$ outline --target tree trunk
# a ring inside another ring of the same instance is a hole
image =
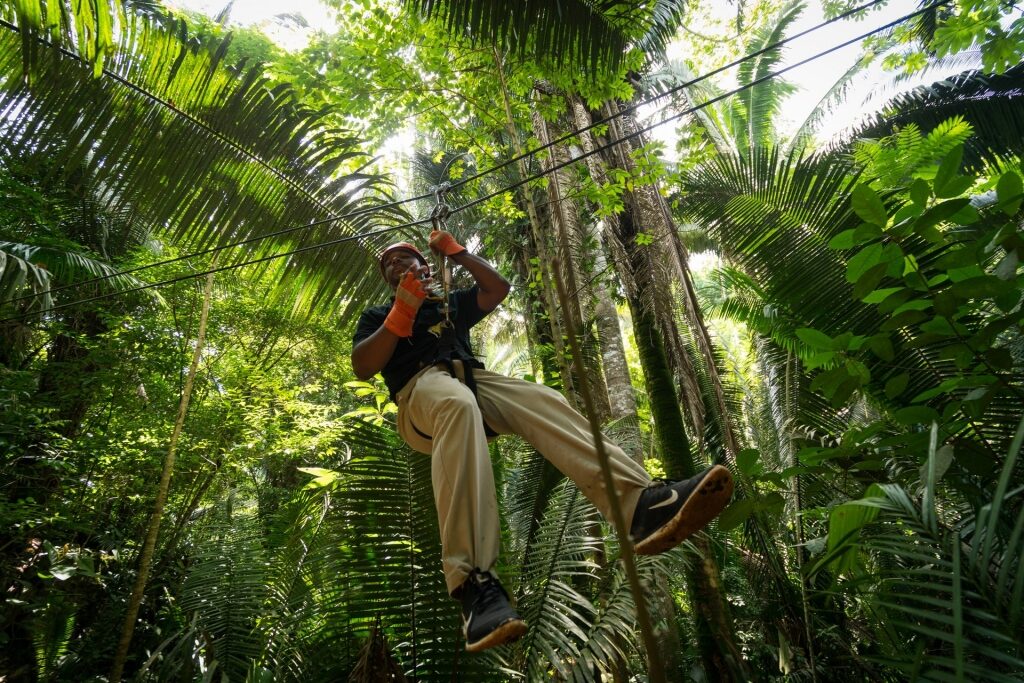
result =
[[[555,277],[561,278],[569,295],[568,304],[573,310],[563,312],[562,316],[579,321],[582,350],[587,355],[585,366],[592,367],[600,360],[593,354],[595,345],[585,343],[584,337],[593,338],[588,332],[590,327],[586,322],[590,298],[588,288],[579,284],[584,281],[579,268],[578,259],[573,258],[572,237],[579,234],[579,220],[573,203],[566,199],[572,186],[563,170],[550,170],[567,156],[562,145],[558,145],[551,149],[548,159],[541,158],[542,168],[548,172],[548,190],[550,213],[556,234],[560,268]],[[608,393],[605,383],[592,381],[593,376],[580,376],[574,378],[577,383],[588,382],[597,410],[597,420],[603,424],[612,416]],[[543,145],[549,144],[551,138],[547,123],[534,107],[531,112],[534,132]]]
[[[122,627],[121,635],[115,654],[110,677],[111,683],[119,683],[122,677],[136,621],[147,583],[164,509],[168,496],[170,482],[175,462],[177,446],[185,419],[204,344],[214,276],[211,272],[207,277],[195,348],[183,389],[176,420],[168,447],[148,529],[140,554],[138,572],[129,601]]]
[[[711,335],[703,318],[689,266],[689,254],[679,235],[667,201],[655,184],[638,188],[649,211],[651,222],[658,226],[658,232],[663,234],[671,247],[668,251],[672,257],[669,261],[682,294],[684,303],[683,309],[695,343],[704,361],[705,370],[713,391],[713,405],[717,413],[722,440],[726,448],[726,456],[730,461],[740,449],[731,413],[725,401],[725,394],[714,355]],[[632,113],[620,117],[622,124],[621,134],[630,135],[638,130]],[[634,139],[642,150],[645,141],[642,135]]]
[[[67,321],[71,329],[69,334],[58,334],[50,344],[47,354],[47,361],[41,372],[37,394],[41,400],[55,408],[61,434],[70,438],[77,435],[93,398],[90,377],[101,368],[91,359],[89,350],[80,340],[80,335],[92,340],[107,331],[107,327],[96,311],[87,311],[81,314],[75,314]]]
[[[557,317],[558,308],[554,299],[555,288],[551,279],[553,258],[549,253],[537,208],[533,198],[531,189],[528,184],[522,187],[522,196],[526,208],[534,244],[537,251],[542,288],[542,294],[551,328],[551,337],[556,353],[558,363],[561,370],[563,391],[572,403],[578,407],[580,403],[579,396],[573,385],[571,372],[565,350],[563,328]],[[506,129],[512,144],[514,154],[518,157],[522,157],[524,152],[512,110],[500,51],[495,47],[493,53],[506,119]],[[520,158],[516,164],[520,177],[525,178],[529,175],[524,159]]]
[[[676,321],[677,304],[673,294],[676,290],[677,280],[670,260],[664,257],[670,251],[664,248],[665,243],[676,237],[673,224],[665,222],[651,194],[659,194],[655,186],[638,184],[634,190],[625,194],[624,199],[634,219],[633,233],[621,235],[622,244],[627,244],[643,230],[652,241],[647,248],[649,264],[644,274],[650,281],[645,299],[653,307],[669,362],[680,388],[680,397],[687,419],[695,434],[703,434],[705,429],[705,407],[699,374],[691,359]],[[617,167],[632,173],[636,170],[632,156],[634,149],[628,140],[613,148],[612,158]],[[611,138],[620,140],[630,133],[629,123],[620,117],[609,120],[609,134]],[[604,109],[607,115],[617,115],[618,107],[609,102]]]
[[[642,213],[638,197],[632,191],[624,194],[624,209],[616,216],[610,217],[606,234],[622,277],[633,317],[637,344],[646,381],[659,445],[669,476],[678,479],[694,476],[696,469],[662,336],[662,330],[675,331],[674,317],[660,304],[655,277],[655,265],[650,248],[637,243]],[[706,671],[712,679],[725,682],[747,679],[724,597],[719,570],[709,547],[705,545],[691,570],[687,572],[691,600],[697,615],[698,645]],[[578,130],[590,124],[590,116],[579,99],[574,98],[572,106]],[[588,166],[596,183],[606,182],[607,175],[594,154],[588,158]],[[611,154],[623,166],[629,166],[628,155],[622,149]],[[580,136],[585,148],[595,149],[592,136],[585,132]],[[689,402],[703,407],[698,385]],[[676,360],[688,360],[684,352]],[[697,543],[707,543],[699,537]]]

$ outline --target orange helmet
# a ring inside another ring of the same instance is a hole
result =
[[[385,259],[388,254],[397,250],[404,250],[413,254],[422,264],[428,268],[428,276],[429,274],[429,264],[419,249],[412,244],[407,242],[397,242],[386,247],[379,256],[379,266],[382,277],[385,276]]]

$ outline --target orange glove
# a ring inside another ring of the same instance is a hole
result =
[[[413,325],[416,315],[427,293],[422,282],[418,276],[415,268],[406,272],[396,290],[395,301],[384,322],[384,327],[399,337],[411,337]]]
[[[430,235],[428,244],[431,249],[450,257],[466,251],[466,248],[459,244],[448,231],[433,230]]]

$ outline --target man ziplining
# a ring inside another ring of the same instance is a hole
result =
[[[469,271],[476,284],[438,297],[429,295],[433,280],[425,256],[413,245],[402,241],[385,248],[378,261],[382,275],[395,293],[391,303],[367,308],[361,316],[353,339],[352,364],[356,377],[365,381],[380,371],[398,408],[398,432],[409,446],[432,457],[432,483],[441,537],[443,570],[450,596],[461,602],[467,651],[476,652],[500,645],[523,635],[528,627],[512,606],[494,571],[501,539],[497,499],[487,440],[491,436],[512,433],[520,435],[575,484],[607,520],[611,518],[610,494],[618,497],[636,554],[657,554],[671,549],[712,520],[727,504],[734,488],[729,470],[718,464],[685,481],[654,483],[646,471],[619,448],[605,440],[614,487],[612,494],[606,490],[588,420],[572,408],[560,393],[549,387],[487,371],[471,350],[469,330],[507,297],[511,286],[487,261],[463,248],[446,230],[433,230],[428,247]]]

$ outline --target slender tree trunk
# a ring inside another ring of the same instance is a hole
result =
[[[166,502],[175,462],[177,446],[184,423],[204,344],[214,276],[212,272],[207,277],[195,348],[183,389],[176,420],[168,447],[148,529],[140,554],[138,572],[129,601],[122,627],[121,635],[115,654],[110,677],[111,683],[119,683],[122,677],[138,614],[145,590]]]
[[[563,245],[562,262],[573,264],[573,276],[576,283],[570,290],[579,294],[579,320],[586,320],[588,315],[592,317],[595,325],[607,404],[607,419],[622,421],[617,431],[624,437],[626,451],[642,464],[643,455],[638,421],[635,392],[630,378],[617,311],[601,275],[608,269],[603,250],[599,248],[594,251],[592,269],[595,276],[587,280],[567,251],[565,244],[569,237],[575,237],[579,242],[586,243],[592,239],[600,243],[602,239],[595,226],[581,227],[574,202],[566,200],[571,186],[564,171],[556,171],[548,185],[552,203],[561,206],[566,215]],[[535,129],[542,142],[547,143],[551,138],[547,123],[535,114]],[[571,156],[563,143],[552,149],[553,161],[560,164]],[[552,88],[541,83],[536,90],[549,96],[559,94]],[[571,99],[566,102],[570,120],[576,120]],[[560,138],[563,131],[555,130]]]
[[[570,316],[580,322],[580,334],[586,336],[589,326],[585,323],[590,293],[580,286],[583,279],[571,245],[571,235],[578,232],[578,216],[573,203],[565,198],[572,186],[563,170],[551,170],[565,155],[561,145],[552,148],[549,158],[541,160],[542,168],[548,172],[548,191],[550,211],[556,232],[560,269],[554,276],[562,279],[570,296],[569,305],[574,310],[563,312],[563,316]],[[591,381],[593,377],[582,376],[573,378],[579,383],[587,382],[598,410],[597,419],[603,424],[611,417],[611,411],[607,388],[604,383]],[[549,144],[551,138],[547,123],[534,107],[531,114],[535,134],[543,145]],[[588,354],[587,362],[597,362],[597,357],[590,357],[593,344],[583,347],[583,352]]]
[[[522,187],[522,194],[538,256],[542,287],[542,293],[551,328],[551,335],[562,377],[563,391],[575,406],[580,406],[579,396],[574,387],[572,375],[565,349],[563,328],[558,319],[558,309],[554,297],[555,288],[551,279],[553,258],[549,252],[539,215],[529,184]],[[516,156],[522,157],[524,151],[516,125],[504,73],[504,66],[500,51],[495,47],[493,52],[506,120],[506,128]],[[525,178],[529,175],[524,159],[520,158],[516,164],[520,177]]]
[[[649,208],[652,221],[659,226],[658,232],[664,235],[670,246],[671,264],[684,301],[683,309],[695,343],[704,361],[705,370],[712,386],[714,407],[719,416],[718,420],[727,457],[733,458],[740,449],[731,412],[726,403],[723,386],[714,355],[711,335],[704,320],[689,267],[689,253],[681,239],[667,201],[656,184],[637,188]],[[622,123],[622,134],[631,135],[638,129],[633,114],[628,114],[619,118]],[[642,135],[635,139],[642,149],[645,142]]]
[[[624,234],[620,237],[624,245],[629,244],[641,230],[654,242],[647,246],[649,265],[644,275],[651,280],[645,300],[653,307],[670,365],[679,384],[681,400],[685,410],[685,415],[695,434],[703,434],[705,429],[705,408],[699,374],[691,359],[676,321],[677,304],[673,295],[677,288],[677,281],[669,259],[665,259],[665,244],[674,237],[674,225],[666,225],[651,194],[659,192],[655,186],[638,184],[633,191],[625,193],[624,199],[634,218],[633,228],[636,233]],[[609,134],[612,139],[621,140],[631,133],[629,122],[618,116],[618,106],[608,102],[604,108],[607,115],[617,117],[609,119]],[[611,156],[617,167],[631,173],[635,171],[632,145],[627,140],[614,148]]]
[[[673,314],[660,306],[655,277],[655,264],[649,248],[636,242],[644,212],[635,193],[627,192],[624,197],[624,210],[610,219],[607,236],[624,282],[633,318],[637,344],[646,381],[659,444],[670,477],[678,479],[694,476],[696,469],[662,335],[664,329],[673,335],[676,331]],[[717,564],[704,538],[697,538],[696,543],[701,551],[687,574],[691,600],[697,614],[698,646],[708,675],[725,682],[747,679],[729,615]],[[578,129],[589,125],[591,116],[577,98],[572,105]],[[588,165],[595,182],[604,183],[607,177],[596,155],[588,158]],[[623,167],[630,167],[629,155],[620,149],[611,155]],[[698,386],[689,403],[704,409]],[[580,135],[585,149],[594,147],[589,132]],[[680,363],[689,358],[678,348],[676,359]]]

